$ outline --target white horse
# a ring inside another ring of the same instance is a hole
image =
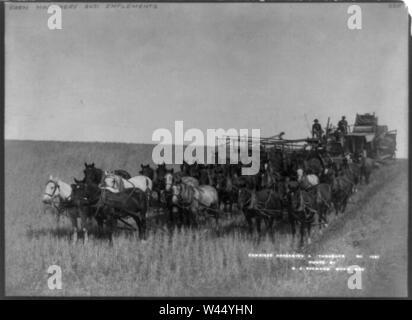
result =
[[[166,191],[170,191],[172,188],[175,182],[174,180],[175,180],[174,174],[170,172],[167,172],[164,177],[165,181],[165,189]],[[181,183],[195,187],[199,186],[199,182],[197,179],[190,176],[182,176],[180,180]]]
[[[214,217],[216,222],[216,226],[218,226],[219,212],[218,210],[219,206],[219,200],[217,190],[213,186],[207,185],[201,185],[195,186],[188,184],[182,182],[182,183],[172,186],[173,194],[172,200],[174,204],[179,205],[183,204],[188,205],[188,209],[190,210],[193,215],[197,215],[201,211],[205,212]]]
[[[56,208],[58,208],[62,202],[71,200],[72,192],[73,191],[71,185],[68,184],[57,178],[53,178],[51,174],[46,185],[45,191],[42,198],[43,203],[48,204]]]
[[[105,189],[110,191],[114,193],[118,193],[123,191],[127,189],[137,188],[147,193],[151,193],[153,185],[152,180],[146,176],[142,175],[135,176],[127,180],[111,172],[105,171],[102,184],[100,186],[101,189]]]
[[[52,207],[57,210],[57,215],[56,220],[58,225],[59,223],[61,213],[66,212],[71,221],[73,229],[73,240],[76,241],[77,239],[77,234],[79,229],[77,219],[80,215],[81,221],[81,228],[84,232],[85,237],[85,241],[87,241],[86,219],[88,218],[84,215],[81,209],[79,215],[79,208],[72,203],[73,190],[70,184],[67,183],[58,178],[54,177],[51,174],[46,184],[45,190],[43,194],[42,201],[43,203]]]

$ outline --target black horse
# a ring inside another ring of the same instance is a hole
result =
[[[258,191],[245,188],[241,188],[239,191],[238,205],[240,210],[244,213],[249,228],[249,232],[253,233],[253,219],[255,223],[258,234],[261,235],[261,222],[264,221],[266,225],[266,232],[271,231],[274,221],[282,218],[284,206],[283,200],[281,194],[272,189],[263,189]]]
[[[73,194],[72,196],[73,202],[77,208],[81,217],[95,218],[98,224],[99,229],[99,233],[103,230],[103,226],[107,219],[107,208],[105,208],[99,212],[96,212],[96,207],[101,195],[101,190],[98,186],[100,183],[104,174],[103,170],[99,168],[96,168],[94,163],[89,164],[85,163],[85,168],[83,171],[84,177],[81,181],[74,178],[75,184],[72,185]],[[119,169],[120,170],[115,170],[115,174],[119,175],[126,179],[130,179],[130,175],[127,171]]]
[[[146,224],[147,202],[146,193],[136,187],[135,189],[117,193],[113,193],[107,190],[102,190],[101,195],[97,204],[96,216],[100,216],[100,210],[109,209],[106,213],[104,219],[108,221],[108,224],[111,228],[117,220],[120,220],[130,227],[130,224],[123,219],[130,217],[134,219],[138,228],[139,233],[139,237],[142,241],[146,239]],[[109,232],[112,239],[113,227]]]
[[[230,171],[226,171],[226,173],[222,172],[216,175],[216,189],[218,193],[219,197],[219,207],[223,206],[223,211],[232,213],[233,209],[233,206],[237,201],[238,190],[234,184],[230,175]]]
[[[334,177],[331,185],[332,199],[333,204],[334,204],[336,216],[339,212],[343,213],[345,212],[349,199],[353,191],[354,185],[353,181],[347,176],[343,174],[341,174],[336,177]]]
[[[80,182],[72,185],[72,202],[76,207],[79,213],[79,215],[82,219],[87,218],[95,218],[98,224],[99,230],[99,234],[103,229],[104,216],[103,211],[99,214],[101,215],[96,215],[96,206],[100,198],[101,190],[94,184]],[[84,225],[86,233],[88,230]]]
[[[297,187],[295,190],[294,188],[287,194],[289,204],[288,211],[289,221],[291,225],[292,234],[293,240],[296,233],[296,223],[300,223],[300,246],[302,247],[305,242],[305,233],[307,236],[308,242],[310,243],[311,228],[315,221],[315,216],[318,212],[316,207],[315,198],[313,195]]]
[[[154,179],[154,170],[149,166],[151,165],[145,165],[141,164],[141,171],[140,169],[139,174],[143,175],[149,178],[153,181]]]

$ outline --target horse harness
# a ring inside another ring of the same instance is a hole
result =
[[[267,209],[266,207],[271,199],[272,196],[275,191],[272,189],[270,189],[270,192],[266,200],[262,202],[259,202],[264,204],[263,207],[259,204],[257,200],[256,199],[255,203],[252,201],[253,197],[253,192],[250,192],[250,197],[244,204],[244,206],[249,205],[249,209],[253,209],[256,210],[261,214],[265,216],[270,216],[270,215],[283,212],[283,210],[279,209]]]

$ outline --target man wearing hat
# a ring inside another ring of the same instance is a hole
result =
[[[343,134],[347,134],[348,132],[348,124],[346,120],[346,117],[344,116],[342,116],[342,118],[338,123],[338,130],[342,132]]]
[[[315,118],[314,123],[312,126],[312,138],[316,138],[320,139],[322,136],[323,131],[321,126],[317,118],[316,120]]]

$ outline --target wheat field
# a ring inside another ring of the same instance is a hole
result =
[[[313,237],[314,243],[303,249],[303,253],[345,253],[351,264],[356,254],[380,254],[380,261],[365,261],[364,289],[360,291],[349,290],[346,284],[347,274],[334,272],[295,272],[290,268],[297,262],[278,258],[256,259],[248,257],[249,253],[288,253],[297,251],[297,241],[293,242],[287,225],[278,225],[272,235],[259,238],[246,232],[246,224],[241,214],[223,218],[219,228],[207,221],[198,229],[185,228],[168,231],[163,220],[149,219],[147,242],[139,241],[137,235],[122,230],[115,234],[113,243],[91,235],[88,242],[72,243],[68,219],[62,219],[58,227],[52,214],[44,212],[40,198],[49,175],[59,176],[63,181],[72,182],[74,177],[82,178],[83,162],[95,162],[96,166],[105,169],[125,169],[133,175],[137,175],[141,164],[151,163],[152,145],[105,143],[5,141],[5,231],[6,295],[11,296],[230,296],[400,296],[406,295],[407,177],[407,162],[398,160],[375,172],[369,186],[363,186],[353,198],[346,214],[336,218],[332,214],[329,227],[321,233],[316,231]],[[54,263],[62,268],[62,290],[50,290],[47,285],[47,268]]]

